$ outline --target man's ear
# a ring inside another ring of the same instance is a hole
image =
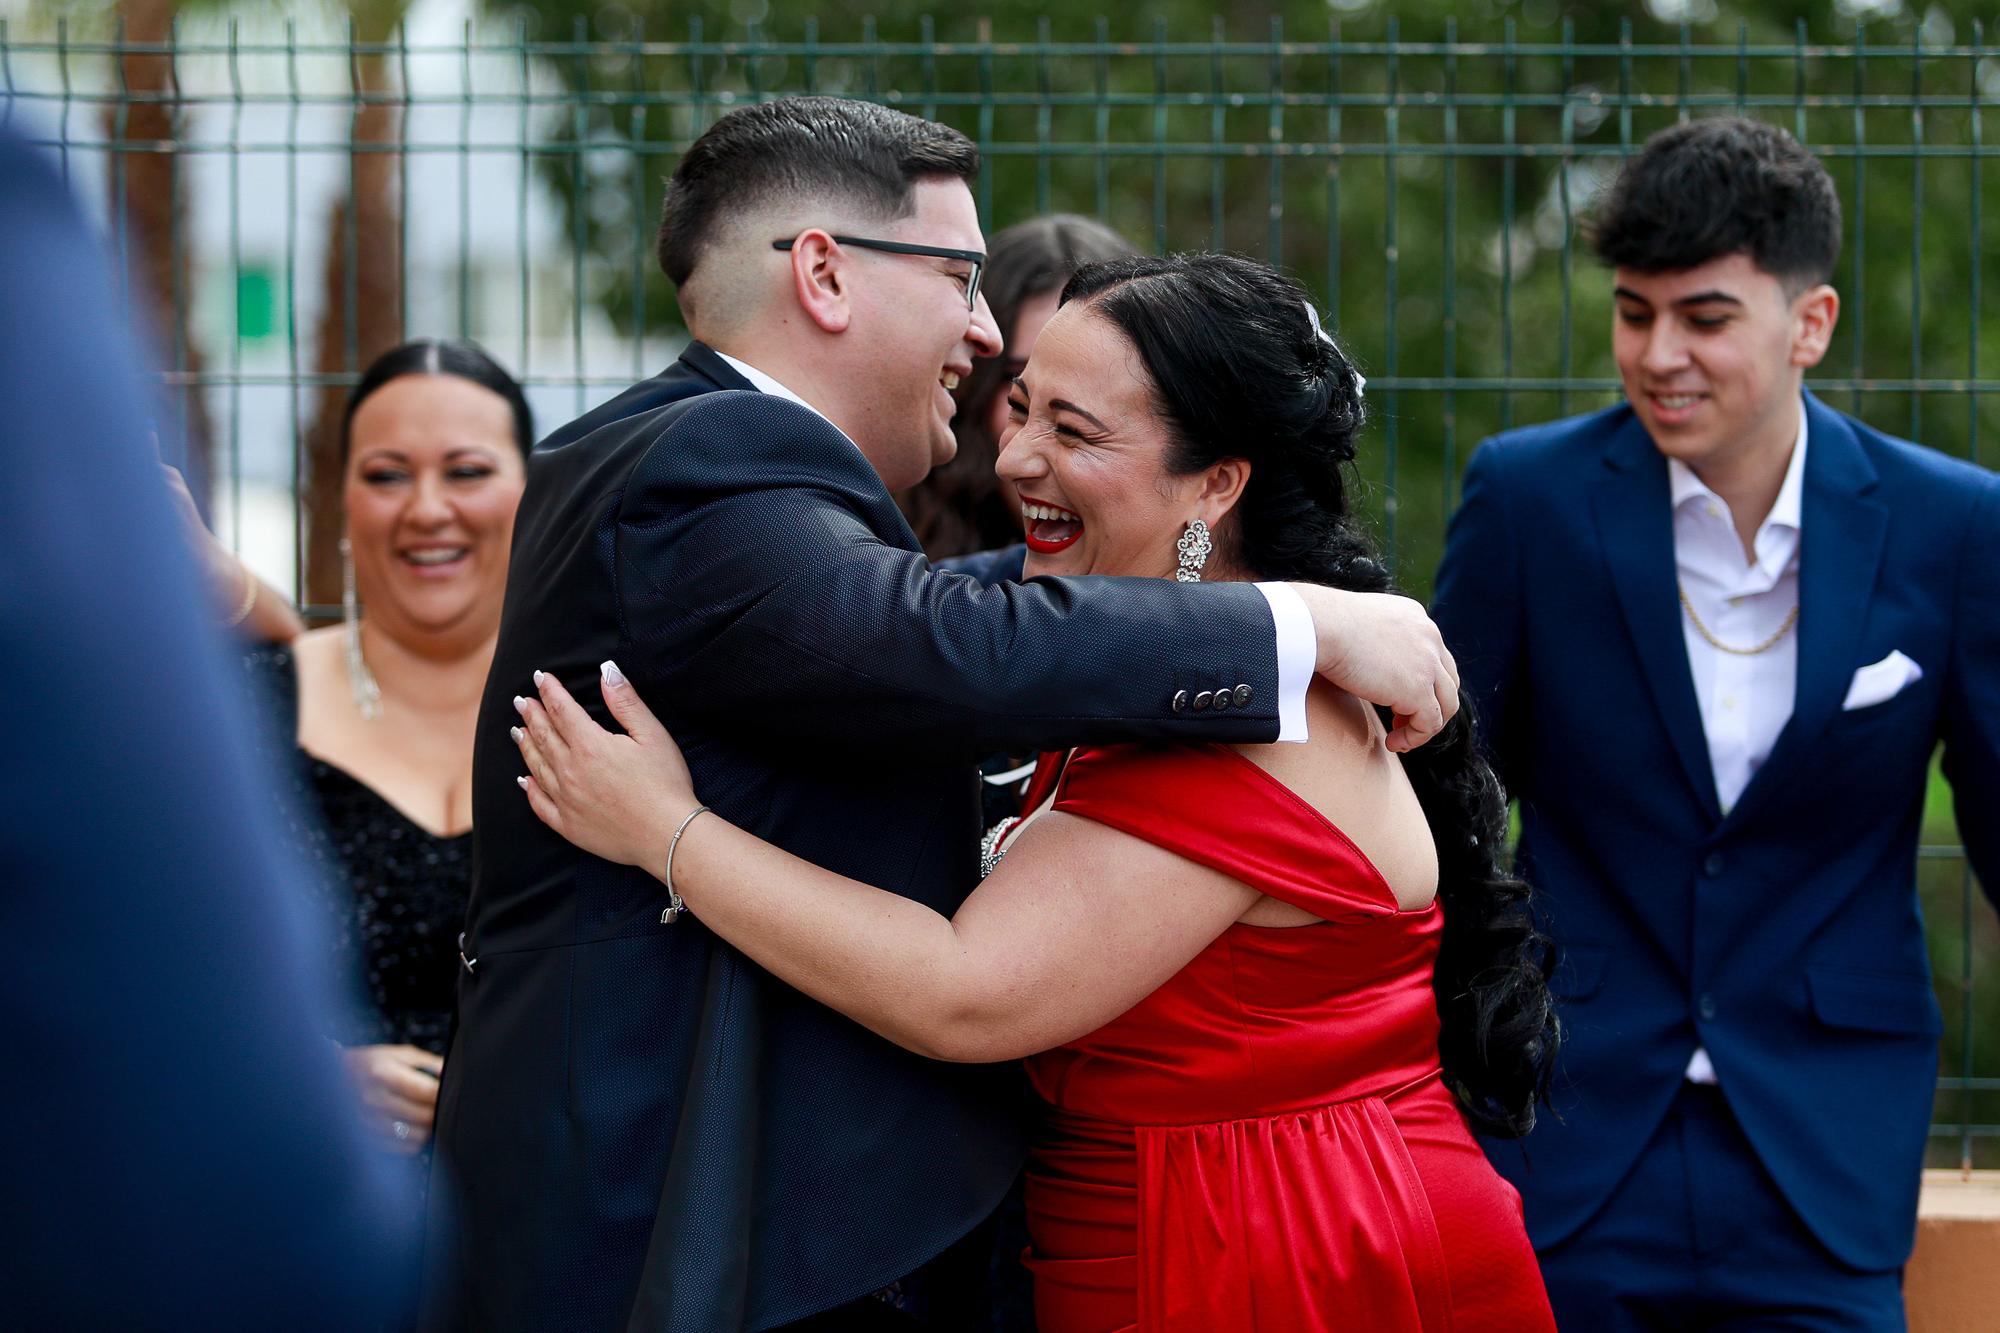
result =
[[[1245,458],[1227,458],[1211,466],[1205,474],[1198,496],[1200,511],[1212,527],[1217,526],[1239,501],[1251,475],[1251,464]]]
[[[788,256],[795,298],[800,309],[818,328],[827,333],[843,333],[853,318],[850,302],[851,260],[829,233],[816,227],[799,233]]]
[[[1820,284],[1800,294],[1792,303],[1794,326],[1790,364],[1803,369],[1813,368],[1822,360],[1828,349],[1838,320],[1840,301],[1836,290],[1828,284]]]

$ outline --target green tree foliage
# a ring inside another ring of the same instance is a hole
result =
[[[1740,109],[1792,127],[1826,152],[1851,213],[1843,338],[1820,375],[1828,381],[1978,378],[1968,297],[1977,201],[1972,96],[2000,95],[2000,63],[1967,55],[1974,27],[1943,8],[1860,30],[1875,54],[1859,60],[1819,49],[1854,42],[1853,21],[1832,32],[1823,5],[1773,3],[1742,19],[1690,3],[1688,27],[1626,20],[1614,8],[1471,5],[1477,17],[1460,24],[1447,4],[1396,5],[1394,17],[1303,3],[1235,8],[1226,22],[1186,2],[1157,6],[1152,17],[1044,16],[1023,2],[931,18],[895,5],[879,17],[770,13],[765,1],[642,7],[539,0],[522,14],[531,37],[565,47],[547,63],[581,100],[561,114],[559,150],[540,159],[566,201],[593,298],[623,327],[673,323],[671,293],[652,265],[650,235],[660,184],[688,139],[737,100],[808,89],[877,98],[954,123],[987,148],[979,199],[989,230],[1051,208],[1092,212],[1155,248],[1224,247],[1280,261],[1319,294],[1376,384],[1377,447],[1368,452],[1383,536],[1413,587],[1425,587],[1468,447],[1494,429],[1611,403],[1607,291],[1578,224],[1622,150],[1681,115]],[[1840,389],[1835,401],[1953,453],[1970,453],[1980,408],[1963,398]],[[1956,155],[1912,158],[1914,143]]]

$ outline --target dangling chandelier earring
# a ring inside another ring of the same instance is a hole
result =
[[[364,659],[351,542],[343,536],[338,543],[342,562],[343,590],[342,594],[345,660],[352,696],[357,709],[365,720],[377,720],[382,715],[380,689]]]
[[[1175,575],[1177,581],[1185,583],[1201,582],[1201,573],[1212,548],[1209,525],[1202,518],[1196,517],[1190,521],[1177,543],[1178,565]]]

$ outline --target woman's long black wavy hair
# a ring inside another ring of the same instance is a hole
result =
[[[1245,458],[1252,467],[1244,492],[1216,535],[1236,564],[1259,579],[1313,582],[1354,591],[1392,591],[1392,578],[1349,516],[1345,488],[1364,414],[1359,375],[1343,351],[1322,330],[1304,289],[1267,266],[1223,253],[1117,259],[1084,267],[1064,287],[1064,304],[1081,300],[1128,338],[1147,367],[1168,429],[1170,473],[1196,473],[1226,458]],[[1506,801],[1498,780],[1477,748],[1470,708],[1463,708],[1438,737],[1402,758],[1436,841],[1443,928],[1434,981],[1444,1076],[1469,1116],[1485,1133],[1519,1137],[1532,1128],[1562,1036],[1548,986],[1555,950],[1532,919],[1529,888],[1505,864]]]

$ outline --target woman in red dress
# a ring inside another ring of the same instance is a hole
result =
[[[1022,823],[988,836],[988,876],[953,917],[809,865],[699,810],[679,750],[612,667],[604,695],[625,736],[599,728],[549,676],[523,709],[527,791],[537,814],[589,852],[664,874],[701,921],[785,981],[905,1047],[946,1060],[1022,1059],[1047,1108],[1028,1170],[1029,1259],[1043,1333],[1176,1330],[1527,1330],[1554,1327],[1514,1191],[1491,1169],[1467,1126],[1515,1136],[1530,1129],[1559,1037],[1545,982],[1549,947],[1530,922],[1526,887],[1501,869],[1504,801],[1461,716],[1438,740],[1401,758],[1386,750],[1382,719],[1353,697],[1314,683],[1305,745],[1094,748],[1044,759]],[[1115,261],[1079,272],[1015,387],[999,467],[1022,495],[1029,575],[1098,574],[1316,581],[1377,591],[1389,580],[1347,520],[1342,474],[1362,418],[1361,381],[1294,283],[1249,260],[1204,255]],[[1244,701],[1204,692],[1176,706],[1223,709]]]

